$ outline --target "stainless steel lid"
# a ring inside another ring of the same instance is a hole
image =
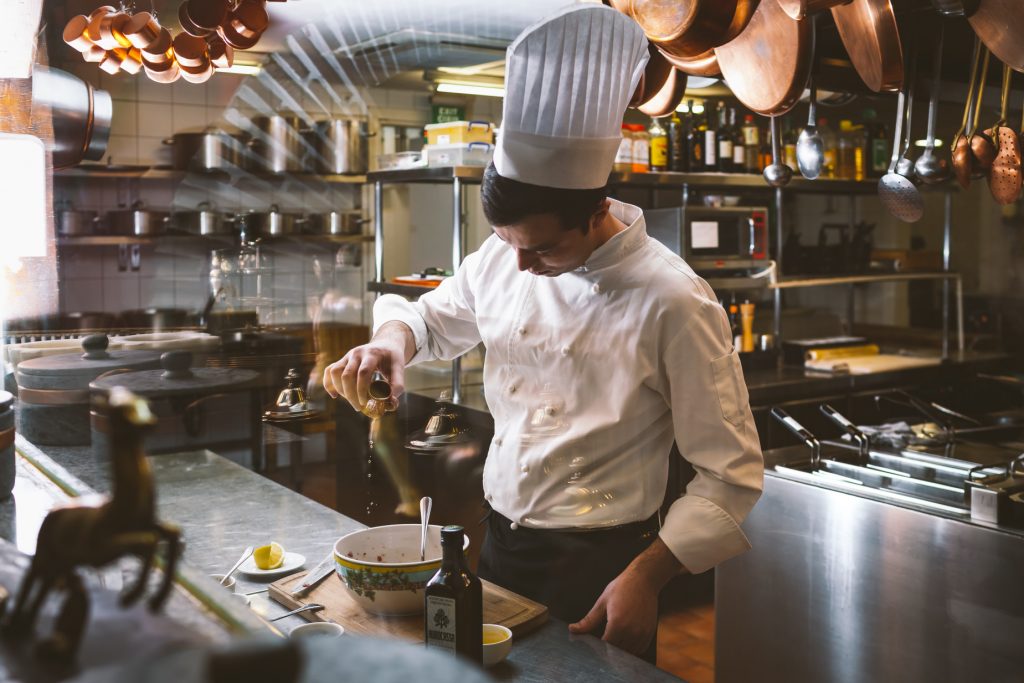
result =
[[[244,390],[250,388],[260,375],[255,371],[236,368],[191,368],[192,354],[187,351],[170,351],[159,356],[162,369],[124,373],[101,378],[89,383],[90,391],[104,392],[115,386],[124,386],[136,394],[149,398],[157,398],[181,395],[193,395]]]
[[[14,399],[13,395],[9,392],[0,390],[0,413],[5,413],[12,408]]]
[[[122,369],[135,370],[157,367],[159,363],[159,354],[147,351],[127,350],[108,351],[109,340],[105,334],[86,336],[82,342],[83,353],[72,353],[46,356],[19,363],[17,370],[17,382],[20,387],[39,389],[85,389],[89,382],[110,371]]]

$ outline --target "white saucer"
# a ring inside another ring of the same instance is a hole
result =
[[[250,556],[238,569],[239,573],[255,578],[270,578],[282,576],[295,572],[304,566],[306,559],[302,554],[291,552],[285,552],[282,565],[274,569],[266,570],[260,569],[256,567],[254,559]]]

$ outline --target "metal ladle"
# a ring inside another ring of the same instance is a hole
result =
[[[950,173],[949,165],[946,159],[935,154],[935,127],[941,81],[941,70],[944,35],[944,22],[940,26],[933,64],[933,81],[929,103],[927,136],[925,150],[915,163],[915,170],[918,177],[927,184],[939,184],[948,178]]]
[[[807,124],[799,136],[796,147],[797,164],[800,172],[805,178],[813,180],[819,176],[824,162],[824,147],[822,138],[816,126],[817,90],[813,62],[815,58],[816,40],[816,15],[812,21],[812,39],[811,43],[812,65],[809,81],[810,92]]]
[[[914,80],[916,75],[916,52],[911,57],[911,65],[910,70],[906,77],[909,82],[906,97],[906,111],[904,124],[905,132],[901,155],[897,163],[895,172],[910,181],[912,184],[916,184],[915,164],[909,157],[912,139],[912,123],[915,86]]]
[[[773,187],[782,187],[788,184],[792,178],[793,170],[785,164],[779,162],[780,149],[779,136],[779,126],[777,117],[772,114],[771,119],[772,163],[765,168],[763,172],[763,176],[768,184]]]
[[[903,138],[907,102],[912,80],[912,76],[905,80],[898,94],[893,151],[887,173],[878,182],[878,191],[880,199],[888,211],[895,217],[905,222],[915,222],[923,216],[923,201],[919,192],[912,181],[897,171],[898,163],[903,156],[900,150],[900,145]]]

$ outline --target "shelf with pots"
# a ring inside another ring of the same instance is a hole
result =
[[[281,182],[292,181],[317,181],[332,184],[359,185],[365,184],[367,179],[366,175],[351,175],[302,173],[277,173],[250,172],[239,169],[234,173],[226,170],[220,171],[188,171],[158,166],[113,166],[95,164],[55,170],[54,179],[130,179],[153,180],[179,180],[191,175],[217,180],[241,178],[251,178],[256,180]]]
[[[238,241],[237,236],[229,234],[203,235],[180,233],[165,233],[158,235],[139,236],[131,235],[91,235],[58,237],[56,243],[58,247],[107,246],[114,246],[138,244],[152,244],[162,240],[202,240],[224,244],[232,244]],[[342,244],[349,243],[371,243],[375,238],[371,235],[333,235],[294,234],[261,238],[261,242],[279,242],[294,241]]]

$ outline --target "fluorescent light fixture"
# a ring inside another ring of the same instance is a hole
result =
[[[215,70],[219,73],[223,73],[243,75],[258,75],[263,67],[259,64],[255,63],[245,63],[235,62],[232,66],[225,68],[219,68]]]
[[[456,82],[442,81],[437,84],[436,91],[442,93],[495,97],[504,97],[505,92],[504,88],[496,86],[462,82]]]
[[[919,148],[923,148],[927,146],[927,139],[919,139],[915,141],[914,146]],[[934,141],[934,145],[936,148],[941,147],[944,143],[942,139],[936,138]]]
[[[46,257],[46,235],[48,224],[46,212],[46,153],[44,143],[35,136],[23,134],[0,133],[0,175],[6,179],[0,185],[0,206],[4,207],[5,219],[0,231],[0,238],[5,256],[24,257]]]
[[[0,4],[0,79],[14,78],[23,79],[30,76],[35,53],[36,42],[42,7],[42,0],[3,0]]]
[[[701,102],[695,102],[692,113],[697,114],[702,114],[705,110],[704,104]],[[688,101],[684,101],[677,107],[676,111],[683,113],[690,113]]]

